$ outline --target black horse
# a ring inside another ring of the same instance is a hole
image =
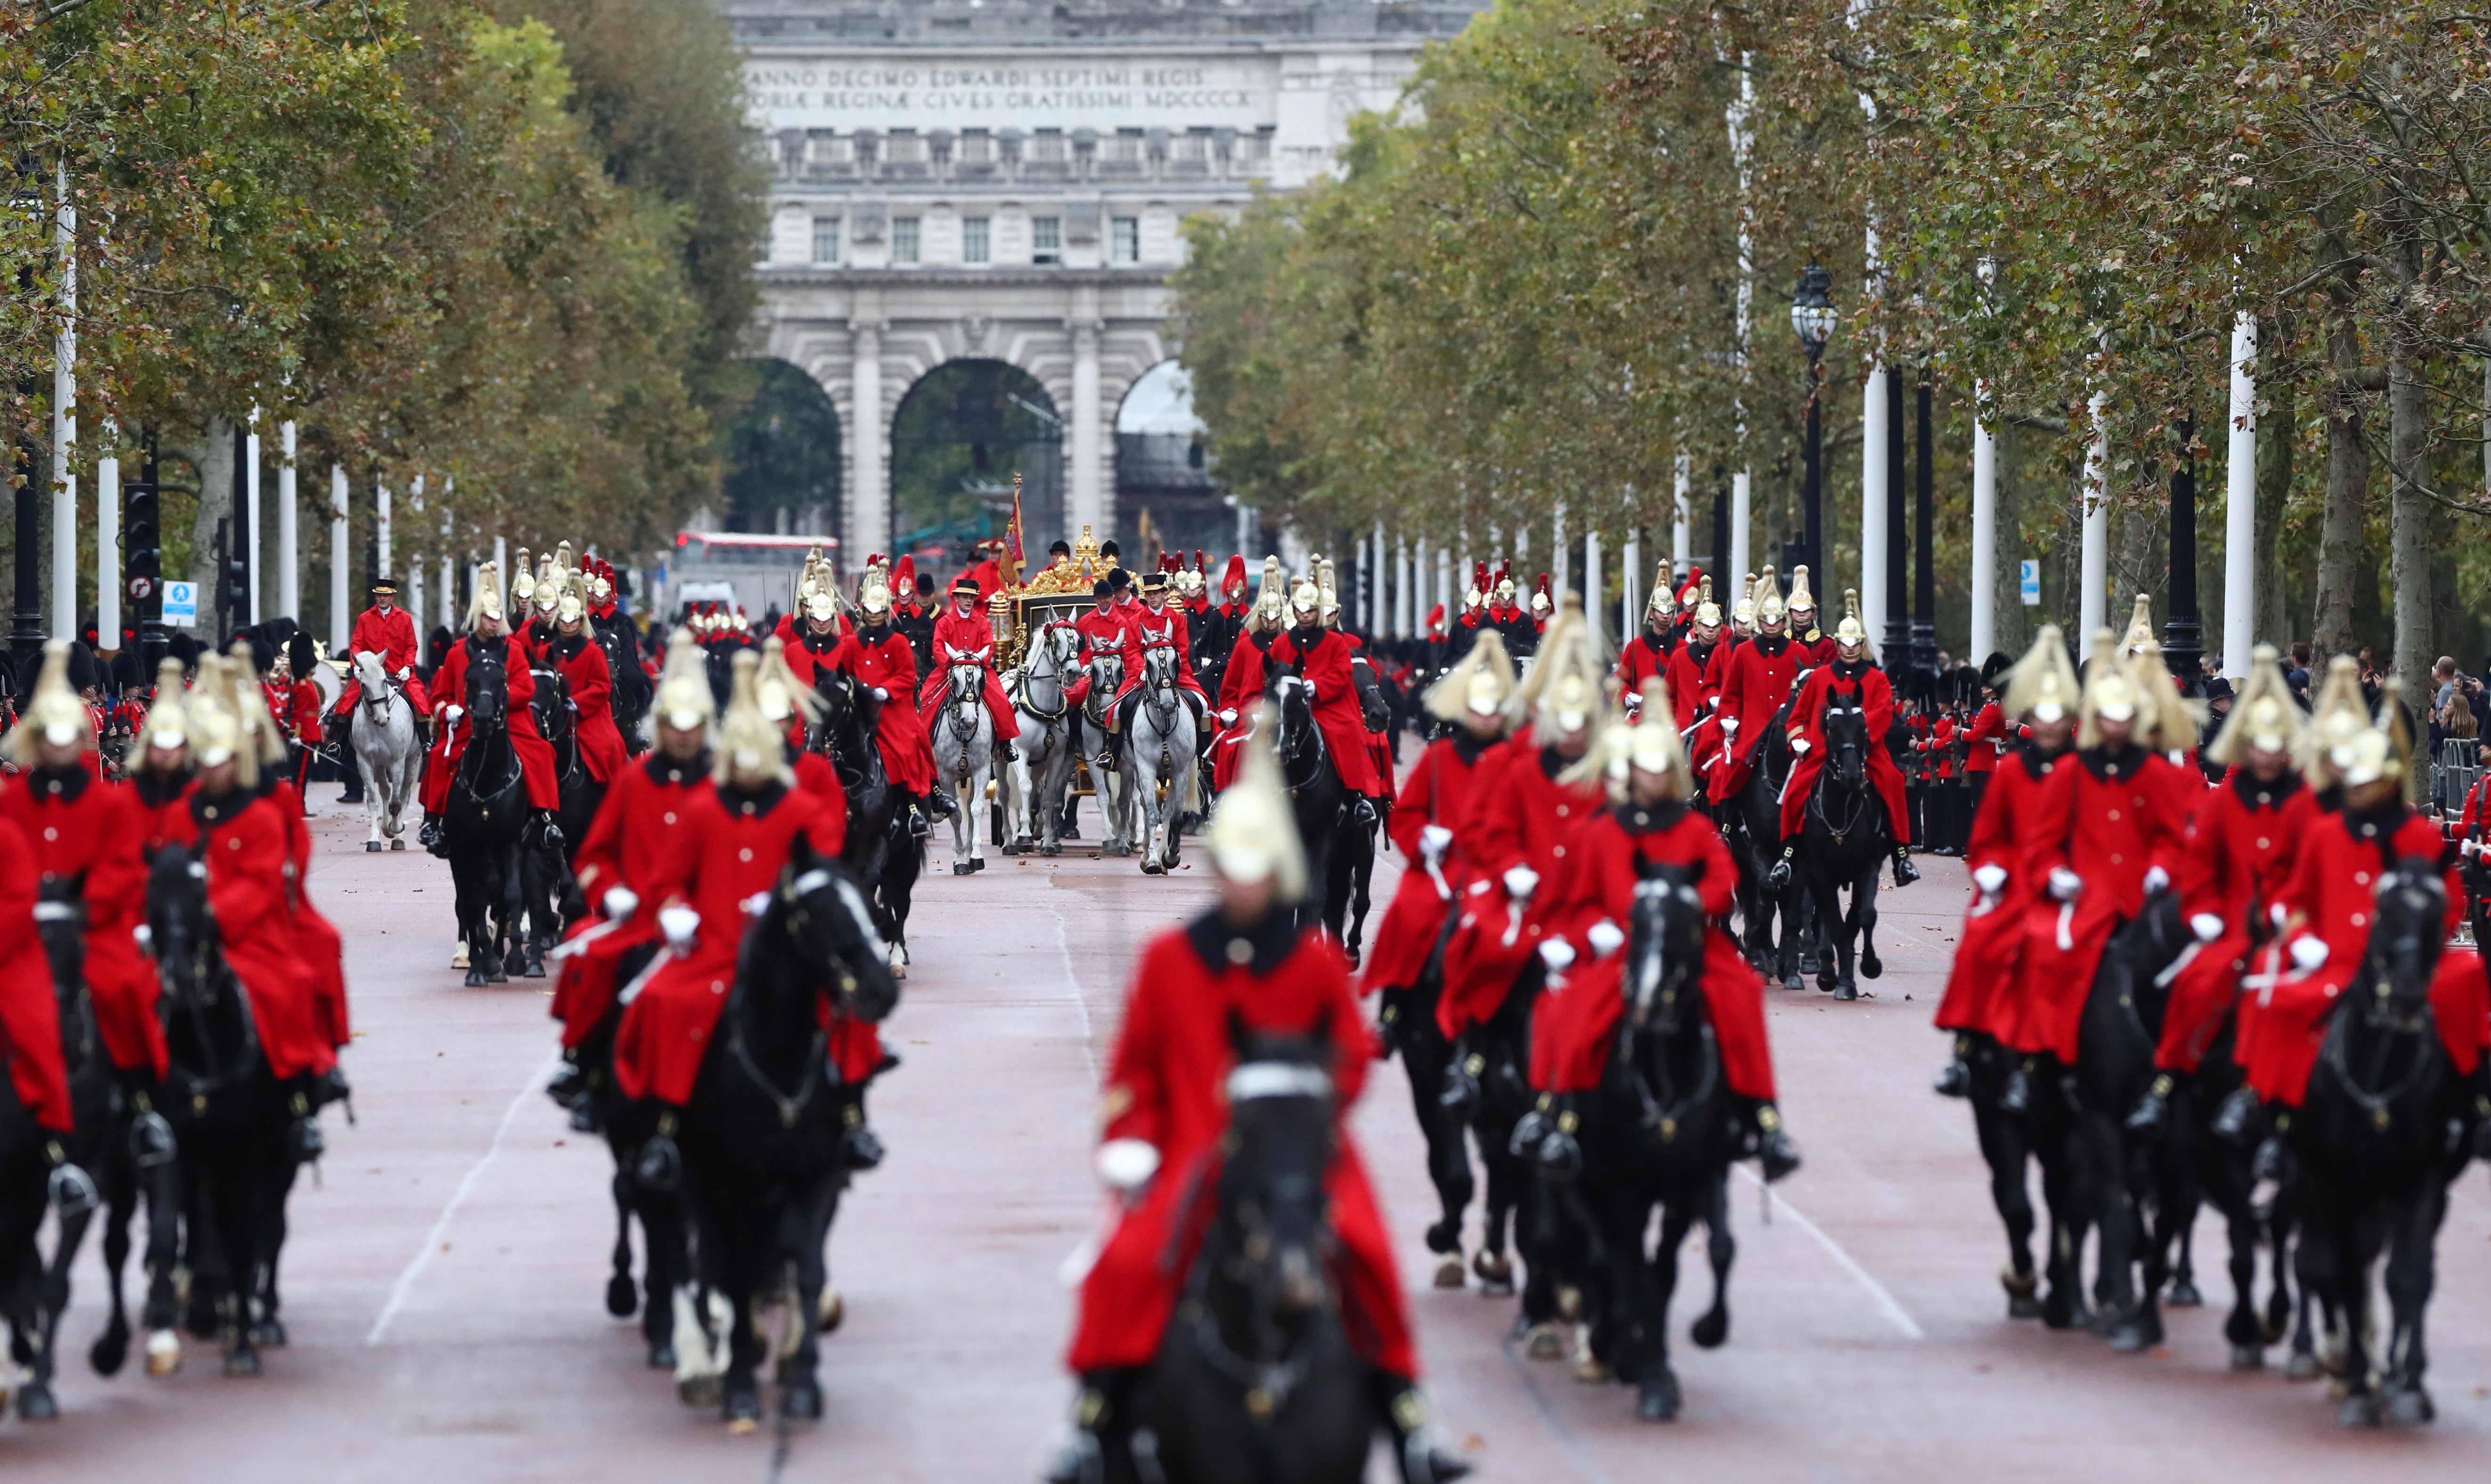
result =
[[[590,773],[579,739],[579,721],[563,674],[552,667],[535,667],[531,708],[537,727],[553,755],[559,800],[555,818],[563,836],[559,845],[549,844],[532,824],[524,836],[521,855],[522,888],[528,926],[525,976],[542,977],[544,957],[586,911],[571,873],[576,854],[588,834],[607,788]]]
[[[1308,874],[1307,888],[1297,909],[1298,926],[1331,929],[1325,918],[1331,896],[1331,878],[1349,796],[1315,717],[1312,686],[1301,677],[1283,674],[1273,681],[1269,694],[1277,711],[1277,726],[1272,742],[1304,853]]]
[[[1857,974],[1874,980],[1883,971],[1873,944],[1879,878],[1895,846],[1882,798],[1868,777],[1869,742],[1866,715],[1855,696],[1832,698],[1822,716],[1821,729],[1827,753],[1806,803],[1796,858],[1823,943],[1818,958],[1818,984],[1844,1002],[1858,999]],[[1850,906],[1846,912],[1841,894],[1850,891]]]
[[[924,841],[911,828],[907,795],[890,782],[874,726],[882,703],[847,673],[818,665],[814,684],[824,702],[822,716],[808,731],[808,746],[833,762],[847,800],[848,822],[841,861],[873,907],[875,931],[889,944],[893,971],[904,977],[907,959],[906,930],[915,886],[923,868]],[[903,697],[890,704],[908,704]]]
[[[2083,1290],[2081,1256],[2092,1227],[2080,1167],[2076,1107],[2060,1077],[2031,1077],[2027,1107],[2019,1112],[2003,1106],[2007,1084],[2026,1059],[1987,1035],[1972,1035],[1966,1057],[1972,1077],[1969,1094],[1979,1149],[1989,1172],[1993,1201],[2007,1229],[2008,1261],[2000,1277],[2010,1319],[2041,1319],[2051,1329],[2087,1325],[2093,1317]],[[2037,1220],[2046,1227],[2044,1265],[2037,1271],[2031,1247],[2037,1217],[2031,1198],[2031,1173],[2037,1165],[2044,1206]]]
[[[261,1371],[259,1349],[285,1343],[278,1314],[276,1274],[284,1236],[284,1208],[296,1169],[286,1137],[291,1118],[283,1092],[266,1062],[247,993],[220,952],[217,925],[209,910],[205,869],[177,845],[161,849],[151,870],[148,905],[151,946],[160,973],[160,1008],[170,1056],[162,1101],[179,1155],[193,1327],[220,1339],[226,1376],[255,1376]],[[164,1353],[171,1339],[157,1324],[158,1289],[170,1304],[170,1272],[152,1271],[148,1322],[150,1361]]]
[[[509,688],[501,645],[471,643],[463,703],[468,740],[451,782],[442,828],[445,851],[453,869],[458,924],[468,951],[467,986],[507,981],[505,947],[517,948],[524,888],[521,850],[532,821],[522,769],[509,731]]]
[[[628,749],[635,755],[646,747],[640,737],[640,721],[646,716],[654,696],[654,683],[640,660],[637,635],[628,619],[618,615],[612,620],[591,620],[596,642],[606,656],[611,680],[609,703],[613,718]],[[566,835],[571,835],[566,819]]]
[[[768,904],[744,936],[735,979],[681,1123],[685,1200],[695,1225],[701,1287],[723,1297],[729,1315],[721,1333],[702,1336],[703,1348],[723,1350],[722,1411],[730,1425],[748,1425],[761,1415],[757,1368],[766,1348],[753,1324],[756,1308],[782,1290],[789,1303],[777,1372],[780,1414],[795,1421],[820,1418],[817,1322],[827,1282],[825,1246],[849,1172],[845,1132],[860,1117],[864,1086],[842,1082],[821,1018],[825,1003],[864,1022],[879,1022],[894,1008],[900,993],[865,897],[838,860],[817,857],[800,838]]]
[[[1451,902],[1451,886],[1425,862],[1413,862],[1409,869],[1429,871],[1449,902],[1446,919],[1419,975],[1410,987],[1384,989],[1379,1009],[1379,1030],[1389,1049],[1401,1055],[1417,1120],[1426,1146],[1428,1174],[1439,1197],[1442,1214],[1424,1234],[1428,1249],[1439,1256],[1433,1280],[1440,1289],[1463,1286],[1462,1241],[1464,1215],[1477,1188],[1469,1157],[1466,1120],[1446,1106],[1442,1092],[1455,1048],[1437,1023],[1437,1007],[1443,991],[1446,948],[1459,918]]]
[[[1582,1127],[1579,1188],[1597,1234],[1605,1283],[1594,1311],[1593,1353],[1638,1392],[1638,1414],[1647,1421],[1674,1420],[1681,1408],[1680,1384],[1668,1362],[1667,1317],[1678,1279],[1679,1248],[1696,1221],[1710,1225],[1714,1284],[1714,1307],[1692,1327],[1695,1343],[1708,1348],[1723,1343],[1730,1325],[1725,1288],[1735,1246],[1727,1237],[1726,1176],[1743,1141],[1700,982],[1708,926],[1690,872],[1664,866],[1638,883],[1620,991],[1626,1001],[1615,1047]],[[1659,1213],[1656,1243],[1646,1244],[1656,1208]]]
[[[659,1126],[659,1109],[652,1102],[624,1096],[614,1076],[614,1045],[624,1008],[619,996],[575,1050],[575,1062],[581,1073],[586,1104],[574,1110],[574,1127],[584,1123],[603,1136],[616,1167],[609,1186],[618,1221],[605,1301],[609,1315],[623,1320],[640,1312],[648,1367],[664,1371],[676,1368],[674,1294],[689,1279],[690,1262],[687,1218],[676,1191],[648,1186],[638,1176],[644,1148]],[[627,986],[652,968],[660,946],[654,942],[625,954],[614,968],[618,984]],[[641,1285],[635,1292],[630,1229],[638,1221],[644,1245]]]
[[[1352,969],[1362,961],[1363,926],[1371,906],[1371,881],[1379,838],[1389,818],[1389,802],[1374,821],[1362,823],[1353,816],[1339,820],[1325,875],[1324,923],[1327,931],[1341,946]],[[1368,664],[1363,657],[1353,661],[1352,672],[1365,726],[1370,735],[1384,735],[1390,723],[1389,706]]]
[[[1374,1410],[1364,1367],[1351,1349],[1331,1277],[1327,1178],[1337,1153],[1332,1072],[1337,1056],[1327,1022],[1304,1037],[1249,1033],[1232,1017],[1230,1032],[1240,1061],[1228,1079],[1230,1126],[1212,1183],[1214,1209],[1159,1351],[1134,1393],[1131,1451],[1154,1467],[1137,1474],[1133,1459],[1109,1459],[1105,1478],[1120,1484],[1146,1477],[1201,1484],[1352,1484],[1363,1477],[1374,1430]]]
[[[2233,1370],[2256,1370],[2264,1365],[2264,1349],[2281,1339],[2295,1313],[2288,1254],[2296,1226],[2289,1193],[2262,1208],[2254,1201],[2247,1149],[2213,1129],[2215,1111],[2246,1080],[2236,1057],[2237,1017],[2227,1014],[2203,1053],[2196,1073],[2177,1080],[2170,1103],[2171,1158],[2198,1203],[2211,1202],[2225,1219],[2229,1247],[2229,1271],[2236,1298],[2223,1325]],[[2260,1246],[2271,1252],[2270,1295],[2262,1310],[2254,1295]],[[2170,1302],[2182,1305],[2189,1282],[2183,1257],[2176,1268]],[[2296,1353],[2294,1364],[2304,1369],[2304,1379],[2316,1376],[2315,1359]]]
[[[2334,1006],[2303,1109],[2288,1116],[2287,1136],[2298,1161],[2299,1207],[2304,1225],[2298,1258],[2303,1284],[2320,1297],[2341,1356],[2339,1423],[2348,1427],[2428,1423],[2436,1410],[2423,1382],[2427,1361],[2422,1320],[2434,1285],[2435,1239],[2446,1213],[2447,1189],[2476,1148],[2482,1129],[2475,1096],[2452,1065],[2435,1021],[2429,993],[2441,958],[2447,900],[2434,860],[2408,857],[2381,875],[2376,915],[2362,961]],[[2383,1255],[2391,1321],[2384,1353],[2372,1350],[2370,1275]]]
[[[1746,957],[1763,975],[1792,991],[1802,987],[1802,894],[1793,881],[1775,887],[1767,883],[1781,856],[1780,798],[1795,760],[1787,740],[1791,704],[1787,699],[1764,726],[1764,736],[1754,742],[1746,782],[1729,803],[1724,830],[1740,874],[1738,899]]]

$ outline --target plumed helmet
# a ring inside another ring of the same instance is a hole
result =
[[[2113,633],[2106,627],[2097,629],[2084,674],[2084,688],[2079,701],[2077,745],[2085,749],[2098,746],[2103,739],[2099,728],[2102,721],[2136,723],[2133,734],[2141,738],[2152,718],[2140,716],[2146,703],[2125,658],[2119,651]]]
[[[1498,570],[1494,593],[1497,599],[1502,603],[1509,606],[1516,591],[1516,587],[1511,577],[1509,567],[1501,567]]]
[[[1426,618],[1425,627],[1429,633],[1439,633],[1443,630],[1446,620],[1445,604],[1437,602],[1430,610]]]
[[[1335,626],[1340,609],[1333,565],[1329,557],[1318,557],[1315,564],[1315,575],[1321,615],[1327,626]]]
[[[1276,709],[1264,702],[1249,733],[1241,744],[1242,754],[1237,780],[1219,796],[1204,834],[1204,844],[1219,873],[1238,882],[1272,881],[1275,896],[1283,903],[1294,903],[1305,893],[1307,871],[1303,842],[1270,741],[1279,725]]]
[[[1603,714],[1605,671],[1597,630],[1586,622],[1574,595],[1568,594],[1540,644],[1530,670],[1516,689],[1508,713],[1518,719],[1528,717],[1561,735],[1598,725]]]
[[[654,713],[660,723],[679,731],[706,730],[715,719],[715,701],[701,650],[688,630],[679,626],[669,639],[666,656],[655,698]]]
[[[2124,652],[2133,655],[2144,645],[2154,641],[2150,596],[2140,592],[2135,597],[2129,626],[2120,645]]]
[[[2371,723],[2355,736],[2341,772],[2343,784],[2352,788],[2383,780],[2403,780],[2408,774],[2412,746],[2396,698],[2400,687],[2392,675],[2383,688],[2381,704]]]
[[[774,634],[765,641],[756,681],[756,699],[765,717],[781,728],[800,713],[807,725],[819,719],[824,704],[818,690],[802,681],[785,660],[785,642]]]
[[[1247,579],[1245,560],[1242,554],[1232,554],[1224,570],[1221,585],[1222,596],[1230,594],[1246,584]]]
[[[884,569],[878,566],[868,566],[859,583],[858,605],[868,615],[880,615],[890,613],[894,600]]]
[[[754,650],[743,649],[734,654],[729,700],[720,727],[715,780],[720,784],[755,785],[775,779],[783,782],[790,780],[781,728],[765,715],[758,698],[757,677],[762,658]]]
[[[1788,608],[1780,591],[1775,568],[1768,564],[1758,576],[1752,602],[1753,621],[1759,628],[1788,620]]]
[[[2291,754],[2299,751],[2305,724],[2281,672],[2278,652],[2271,645],[2260,644],[2253,650],[2250,668],[2218,733],[2207,749],[2208,760],[2226,768],[2244,763],[2250,750]]]
[[[282,734],[269,712],[266,697],[253,676],[254,652],[249,641],[237,638],[229,651],[228,675],[240,677],[229,702],[243,728],[248,749],[262,768],[281,769],[286,757],[286,744]]]
[[[1684,800],[1692,793],[1690,766],[1676,725],[1674,705],[1666,682],[1656,675],[1642,686],[1638,718],[1631,724],[1621,721],[1604,729],[1588,754],[1559,776],[1562,782],[1601,782],[1614,800],[1622,801],[1628,797],[1633,771],[1644,771],[1664,778],[1664,797]]]
[[[1696,589],[1696,597],[1693,609],[1693,624],[1699,627],[1717,630],[1722,622],[1722,612],[1714,599],[1711,576],[1700,576],[1694,585]]]
[[[189,694],[190,731],[193,756],[200,769],[213,768],[230,761],[235,764],[237,780],[245,788],[256,787],[257,777],[256,758],[246,744],[241,721],[231,707],[225,661],[211,652],[200,655],[197,682]]]
[[[544,553],[540,556],[536,586],[531,597],[538,612],[549,613],[557,609],[567,579],[568,542],[563,542],[559,558],[556,553]]]
[[[1498,628],[1480,627],[1468,653],[1428,688],[1422,701],[1429,713],[1449,722],[1460,719],[1465,713],[1490,716],[1503,710],[1517,685],[1514,670]]]
[[[1666,617],[1672,615],[1679,606],[1679,599],[1672,590],[1670,565],[1664,561],[1656,571],[1647,607],[1647,613]]]
[[[575,568],[564,572],[559,595],[554,604],[556,620],[566,627],[578,625],[584,620],[590,603],[585,574]]]
[[[11,761],[22,769],[34,766],[38,739],[59,747],[95,745],[92,715],[69,681],[72,641],[55,639],[44,644],[42,664],[23,717],[8,736],[6,751]]]
[[[894,591],[902,600],[912,599],[919,584],[912,554],[899,558],[894,568],[893,584]]]
[[[1290,590],[1289,602],[1292,617],[1303,615],[1312,619],[1321,613],[1323,600],[1319,586],[1309,577],[1301,577]]]
[[[1741,594],[1731,609],[1731,620],[1734,626],[1751,628],[1756,621],[1756,577],[1752,574],[1746,574],[1742,577]]]
[[[504,622],[505,616],[497,568],[488,564],[480,564],[476,570],[474,593],[468,615],[468,626],[471,630],[478,628],[486,618]]]
[[[2010,669],[2002,706],[2014,718],[2055,722],[2074,713],[2079,703],[2080,687],[2061,630],[2056,625],[2044,625],[2024,657]]]
[[[2199,721],[2189,703],[2182,696],[2165,661],[2158,641],[2147,638],[2128,658],[2140,700],[2139,741],[2153,751],[2177,752],[2193,748],[2198,742]]]
[[[1539,574],[1530,606],[1537,613],[1544,614],[1552,610],[1552,603],[1550,597],[1549,575],[1544,572]]]
[[[2353,746],[2364,730],[2372,729],[2372,718],[2363,700],[2357,662],[2352,656],[2339,655],[2331,659],[2313,709],[2305,742],[2304,769],[2314,786],[2324,788],[2342,783],[2354,761]]]
[[[189,720],[182,661],[169,655],[160,661],[154,695],[136,743],[142,758],[149,749],[177,753],[186,752],[190,744]]]
[[[1287,585],[1279,559],[1275,555],[1267,555],[1264,560],[1254,617],[1264,628],[1275,628],[1283,625],[1287,601]]]
[[[1786,608],[1793,613],[1806,612],[1812,614],[1818,605],[1810,587],[1808,567],[1804,565],[1797,565],[1793,569],[1793,585],[1786,600]]]
[[[1471,584],[1465,595],[1465,608],[1478,608],[1484,602],[1485,593],[1491,586],[1487,566],[1483,561],[1476,561]]]
[[[537,582],[528,548],[518,547],[514,559],[510,596],[517,608],[523,612],[532,604]]]
[[[1859,655],[1874,659],[1868,645],[1868,635],[1861,617],[1859,596],[1856,589],[1846,589],[1844,593],[1845,612],[1835,629],[1833,636],[1838,649],[1845,651],[1857,651]]]

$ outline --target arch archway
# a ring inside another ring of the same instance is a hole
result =
[[[839,531],[842,444],[839,418],[831,398],[812,376],[783,359],[763,358],[751,363],[755,381],[752,395],[729,422],[724,440],[720,521],[726,531],[813,535]]]
[[[893,551],[915,555],[922,587],[965,566],[978,539],[1002,535],[1010,518],[1014,476],[1020,476],[1024,533],[1037,558],[1063,528],[1064,425],[1054,401],[1037,377],[1006,361],[957,358],[939,364],[920,378],[901,398],[891,424],[890,452]]]
[[[1131,383],[1116,410],[1115,500],[1121,542],[1137,560],[1148,561],[1152,547],[1182,553],[1232,551],[1238,544],[1236,514],[1208,468],[1207,428],[1193,411],[1189,380],[1176,359],[1158,361]]]

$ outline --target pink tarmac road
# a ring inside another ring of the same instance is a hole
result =
[[[63,1419],[40,1428],[0,1420],[0,1475],[15,1484],[172,1477],[289,1484],[690,1480],[1027,1481],[1060,1424],[1070,1389],[1058,1364],[1070,1310],[1058,1271],[1099,1214],[1088,1163],[1097,1068],[1108,1051],[1128,969],[1143,942],[1206,901],[1203,867],[1148,879],[1130,861],[991,859],[982,875],[952,879],[942,845],[917,900],[914,974],[888,1033],[907,1064],[878,1087],[872,1112],[893,1152],[844,1206],[832,1252],[850,1321],[823,1349],[829,1415],[816,1427],[733,1438],[642,1365],[636,1327],[607,1319],[601,1304],[612,1237],[607,1155],[538,1092],[554,1047],[542,980],[469,990],[452,969],[449,871],[422,853],[365,855],[359,815],[318,820],[314,891],[345,934],[358,1039],[348,1058],[361,1123],[332,1121],[325,1168],[296,1190],[283,1281],[292,1342],[255,1382],[225,1381],[203,1346],[171,1380],[93,1377],[83,1353],[103,1323],[99,1264],[85,1260],[67,1326]],[[1701,1353],[1683,1340],[1710,1284],[1691,1271],[1673,1325],[1687,1406],[1674,1426],[1638,1425],[1624,1388],[1584,1386],[1507,1343],[1511,1301],[1428,1289],[1421,1234],[1434,1207],[1398,1062],[1382,1067],[1356,1120],[1393,1217],[1433,1395],[1487,1479],[1617,1484],[1669,1478],[1841,1481],[2479,1480],[2491,1460],[2491,1202],[2478,1168],[2462,1182],[2442,1240],[2431,1333],[2438,1423],[2420,1431],[2346,1436],[2319,1387],[2225,1370],[2223,1237],[2211,1221],[2198,1231],[2197,1274],[2213,1307],[2173,1313],[2167,1348],[2136,1358],[2003,1316],[2001,1237],[1965,1110],[1925,1091],[1944,1050],[1929,1025],[1964,890],[1959,867],[1938,860],[1920,885],[1884,898],[1885,976],[1860,1004],[1775,990],[1771,1010],[1785,1108],[1808,1162],[1771,1204],[1750,1178],[1733,1181],[1739,1253],[1729,1345]],[[1377,917],[1397,868],[1378,867]]]

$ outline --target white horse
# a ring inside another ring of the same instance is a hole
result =
[[[1011,747],[1011,767],[1002,771],[1007,818],[1018,838],[997,843],[1008,855],[1029,850],[1035,840],[1037,853],[1050,858],[1062,854],[1059,836],[1063,807],[1079,751],[1078,724],[1067,698],[1068,680],[1077,669],[1081,637],[1070,625],[1058,622],[1045,625],[1038,632],[1024,665],[1006,679],[1007,692],[1014,697],[1019,737]]]
[[[1124,739],[1107,726],[1112,702],[1123,686],[1125,671],[1121,654],[1099,649],[1094,652],[1088,667],[1089,692],[1078,713],[1079,750],[1088,765],[1105,833],[1100,849],[1100,858],[1128,856],[1133,853],[1131,793],[1123,766]]]
[[[986,669],[955,650],[950,650],[946,696],[934,723],[932,745],[939,780],[952,788],[959,802],[952,821],[955,843],[954,875],[965,875],[982,869],[982,831],[988,793],[994,771],[994,727],[985,704]]]
[[[360,696],[350,722],[350,744],[364,783],[369,829],[365,850],[381,852],[386,834],[390,850],[405,850],[403,816],[416,792],[423,757],[410,702],[389,682],[380,654],[357,651],[353,664]]]
[[[1144,677],[1136,695],[1127,732],[1126,756],[1131,768],[1132,795],[1137,795],[1143,814],[1142,872],[1162,875],[1178,866],[1181,850],[1180,820],[1184,814],[1198,807],[1196,736],[1199,724],[1191,696],[1178,684],[1178,656],[1174,647],[1161,645],[1146,652]]]

